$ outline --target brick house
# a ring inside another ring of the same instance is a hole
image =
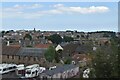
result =
[[[41,65],[44,64],[45,60],[44,57],[44,53],[46,50],[47,49],[35,48],[22,48],[19,46],[3,46],[2,49],[2,63],[9,63],[22,64],[29,65],[27,64],[32,64],[36,63]]]

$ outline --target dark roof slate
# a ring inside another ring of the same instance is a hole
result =
[[[60,66],[52,70],[48,70],[43,73],[44,74],[51,76],[58,73],[63,73],[63,72],[74,68],[78,66],[72,64],[68,65]]]
[[[15,55],[24,56],[33,56],[36,57],[34,56],[38,57],[41,56],[45,53],[46,49],[36,48],[21,48],[20,52]]]
[[[92,47],[90,46],[84,45],[80,45],[76,48],[75,52],[84,53],[86,53],[92,50]]]

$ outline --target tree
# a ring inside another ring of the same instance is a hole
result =
[[[67,58],[64,63],[67,64],[71,64],[71,61],[73,61],[69,58]]]
[[[104,37],[109,37],[109,34],[108,33],[104,33],[103,36]]]
[[[75,40],[71,37],[65,36],[63,37],[63,41],[68,42]]]
[[[58,64],[59,63],[61,58],[62,58],[62,50],[60,48],[57,52],[56,50],[55,56],[55,60]]]
[[[96,53],[94,60],[93,58],[93,62],[92,67],[94,71],[95,69],[94,73],[97,78],[106,78],[110,77],[111,73],[111,66],[109,62],[110,62],[110,61],[106,59],[106,56],[103,52],[99,51]]]
[[[94,58],[92,60],[92,68],[94,71],[94,73],[90,73],[96,76],[94,77],[101,78],[114,78],[119,76],[118,72],[119,70],[119,63],[118,56],[119,54],[118,43],[120,40],[118,38],[114,39],[116,38],[112,38],[111,41],[111,46],[107,46],[111,48],[108,48],[112,50],[105,52],[105,49],[99,49],[101,48],[97,49],[97,50],[95,54],[93,54]],[[92,75],[91,77],[93,77]]]
[[[2,31],[1,33],[2,37],[4,36],[5,32],[6,31]]]
[[[52,41],[53,43],[58,44],[62,42],[62,40],[61,36],[57,34],[54,34],[48,37],[46,37],[47,39]]]
[[[26,34],[24,37],[24,39],[27,38],[30,40],[32,40],[32,36],[30,34]]]
[[[53,46],[49,46],[49,47],[46,51],[44,55],[47,61],[52,62],[55,58],[55,48]]]
[[[60,61],[60,57],[58,52],[56,52],[55,55],[55,59],[56,63],[59,63]]]
[[[6,31],[5,34],[9,33],[11,31]]]

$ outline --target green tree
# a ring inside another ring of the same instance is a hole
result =
[[[30,34],[26,34],[24,37],[24,39],[27,38],[30,40],[32,40],[32,36]]]
[[[53,43],[58,44],[62,42],[62,40],[61,36],[57,34],[54,34],[48,37],[46,37],[47,39],[52,41]]]
[[[68,42],[75,40],[71,37],[65,36],[63,37],[63,41]]]
[[[11,31],[6,31],[5,34],[9,33]]]
[[[52,62],[55,58],[55,48],[53,46],[49,46],[49,47],[46,51],[44,55],[47,61]]]
[[[119,39],[118,38],[114,39],[116,38],[112,38],[111,41],[111,46],[107,46],[111,48],[108,48],[112,50],[106,52],[106,50],[104,49],[99,49],[101,48],[97,49],[97,50],[95,54],[93,54],[94,56],[92,63],[92,68],[94,71],[95,72],[90,74],[96,75],[93,77],[101,78],[114,78],[119,76],[118,72],[119,70],[119,66],[118,53],[119,55],[118,45]],[[94,76],[90,76],[92,77]]]
[[[105,58],[107,57],[103,52],[99,51],[96,53],[94,60],[93,58],[93,65],[92,66],[95,71],[94,72],[95,76],[98,78],[105,78],[110,77],[111,73],[111,66],[109,62],[111,62]]]
[[[62,50],[58,50],[59,51],[56,51],[55,56],[55,60],[58,64],[59,63],[61,58],[62,58]]]
[[[4,36],[5,32],[6,31],[2,31],[1,34],[2,38]]]
[[[55,59],[56,63],[59,63],[60,61],[60,57],[58,52],[56,52],[55,55]]]
[[[67,58],[64,63],[67,64],[71,64],[71,61],[73,61],[69,58]]]
[[[103,36],[104,37],[109,37],[109,34],[108,33],[104,33]]]

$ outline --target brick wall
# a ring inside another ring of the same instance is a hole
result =
[[[22,64],[28,65],[29,64],[35,64],[36,63],[41,65],[43,62],[41,60],[43,59],[40,57],[32,57],[28,56],[30,57],[26,56],[22,56],[8,55],[2,55],[2,63],[9,63]]]

